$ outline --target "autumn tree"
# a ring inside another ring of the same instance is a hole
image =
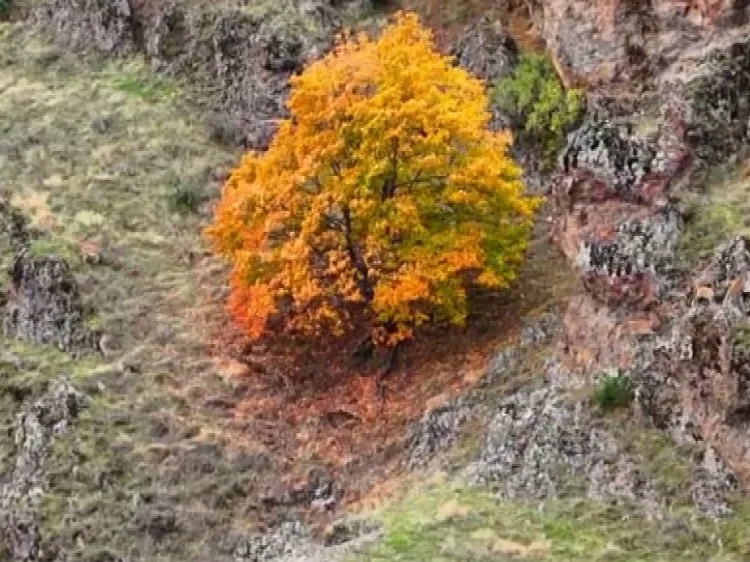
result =
[[[373,342],[392,346],[410,337],[415,327],[432,320],[461,324],[467,316],[467,291],[473,286],[503,288],[513,280],[523,257],[537,199],[524,196],[520,171],[508,155],[509,133],[488,131],[489,112],[485,85],[436,51],[431,34],[412,14],[400,14],[377,41],[363,35],[343,37],[331,53],[292,79],[288,119],[282,121],[267,153],[247,153],[228,181],[208,234],[216,250],[232,262],[230,310],[252,338],[260,337],[271,325],[291,332],[341,334],[349,325],[353,313],[364,313],[371,323]]]

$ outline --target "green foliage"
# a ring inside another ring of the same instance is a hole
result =
[[[521,129],[520,139],[532,143],[540,148],[547,165],[551,165],[557,153],[563,147],[566,133],[574,126],[582,114],[584,98],[582,91],[577,89],[565,90],[549,58],[545,55],[530,53],[522,55],[513,75],[499,80],[495,87],[493,98],[498,107],[512,118]]]
[[[594,400],[597,405],[605,410],[610,410],[621,407],[627,407],[633,399],[634,393],[633,383],[629,377],[613,370],[613,371],[605,373],[598,383],[594,392]]]
[[[4,20],[9,18],[10,14],[13,4],[13,0],[0,0],[0,21]]]

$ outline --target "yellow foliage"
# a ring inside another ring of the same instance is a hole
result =
[[[227,183],[214,220],[207,232],[215,249],[233,262],[231,309],[251,337],[260,337],[272,316],[281,320],[286,329],[311,333],[326,330],[341,333],[346,327],[353,304],[363,305],[371,316],[374,336],[382,343],[395,344],[411,336],[415,327],[434,318],[461,324],[467,315],[466,290],[473,284],[507,287],[522,259],[538,199],[524,196],[520,170],[506,153],[511,140],[509,133],[488,131],[488,103],[484,84],[435,51],[431,33],[421,26],[416,16],[402,13],[377,41],[363,35],[343,37],[331,53],[292,79],[292,90],[288,103],[291,117],[283,121],[267,153],[246,155]]]

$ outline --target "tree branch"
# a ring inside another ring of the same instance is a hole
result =
[[[351,213],[348,206],[344,206],[342,213],[343,215],[343,230],[346,242],[348,254],[353,266],[359,275],[359,285],[360,293],[367,303],[371,302],[374,296],[374,291],[369,278],[369,271],[367,265],[362,257],[360,252],[353,239]]]
[[[391,168],[390,172],[385,181],[382,188],[381,200],[386,201],[394,196],[397,188],[397,181],[398,171],[397,167],[398,161],[398,152],[399,146],[398,139],[394,139],[391,157],[391,163],[390,161]]]

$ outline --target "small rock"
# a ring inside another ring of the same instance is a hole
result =
[[[169,508],[150,508],[141,512],[138,517],[139,527],[145,531],[154,539],[158,541],[162,539],[169,534],[176,532],[178,529],[177,517],[173,510]]]
[[[99,134],[104,134],[108,132],[111,128],[114,122],[113,118],[109,116],[101,116],[96,118],[92,122],[91,127],[93,131]]]

